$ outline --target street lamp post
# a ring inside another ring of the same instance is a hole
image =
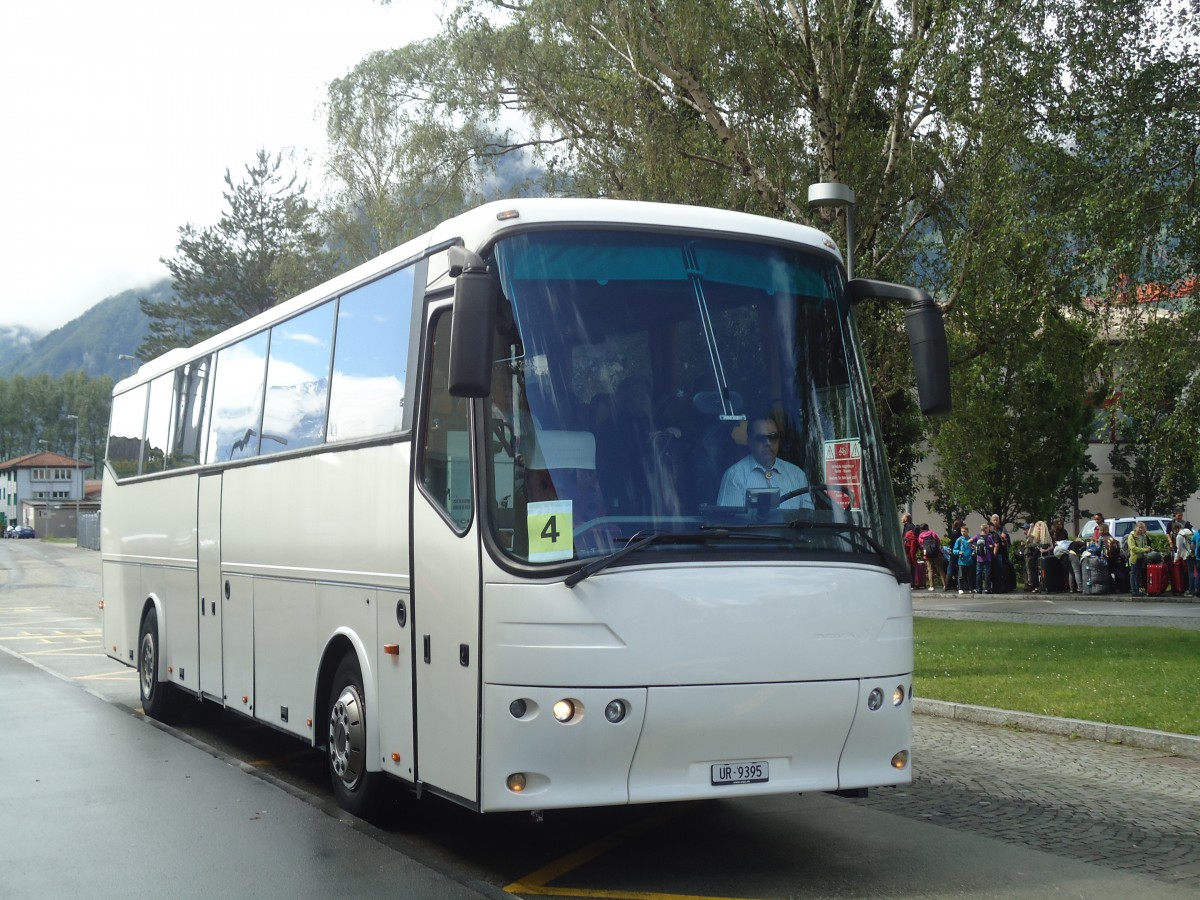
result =
[[[80,527],[80,496],[83,492],[82,471],[77,466],[73,466],[73,472],[79,477],[80,483],[75,486],[73,477],[73,486],[75,494],[75,515],[76,537],[78,542]],[[73,453],[73,460],[76,464],[79,459],[79,416],[74,414],[67,414],[66,418],[75,422],[75,437]]]
[[[847,279],[854,279],[854,254],[855,195],[853,190],[846,185],[838,182],[821,182],[810,185],[808,189],[808,202],[810,207],[817,208],[821,207],[846,208],[846,238],[847,244],[846,261]]]

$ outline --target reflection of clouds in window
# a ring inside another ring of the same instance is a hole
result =
[[[291,332],[284,330],[283,335],[276,335],[276,340],[282,339],[298,343],[319,347],[324,347],[327,343],[327,339],[323,340],[315,335],[301,332]]]
[[[262,400],[265,362],[266,334],[261,334],[219,352],[216,375],[217,379],[213,405],[207,461],[212,462],[243,458],[257,453],[257,429]]]
[[[331,405],[328,434],[329,441],[347,440],[358,437],[396,432],[400,430],[404,393],[404,383],[397,376],[358,377],[335,371],[334,380],[339,389],[337,404]]]
[[[327,303],[273,328],[260,452],[265,453],[310,446],[324,439],[328,371],[333,329],[333,303]]]
[[[118,477],[126,477],[138,474],[138,464],[142,441],[147,392],[147,385],[141,385],[133,390],[117,396],[113,401],[110,430],[106,455],[109,464]]]
[[[328,440],[336,441],[397,432],[401,427],[405,386],[413,285],[412,269],[405,269],[344,295],[340,300],[334,370],[331,382]]]

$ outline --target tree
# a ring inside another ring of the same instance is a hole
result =
[[[1143,516],[1174,509],[1200,488],[1200,342],[1197,337],[1200,318],[1195,295],[1176,298],[1168,316],[1151,303],[1138,310],[1137,304],[1127,304],[1123,340],[1118,352],[1119,389],[1114,408],[1122,423],[1109,458],[1114,470],[1114,493],[1119,501]]]
[[[455,86],[431,75],[440,74],[450,52],[443,37],[368,55],[347,75],[330,83],[326,108],[329,149],[329,204],[324,213],[331,233],[342,243],[345,257],[352,263],[361,263],[485,199],[484,186],[499,157],[512,150],[494,131],[488,110],[465,106]]]
[[[936,431],[932,443],[938,454],[935,488],[947,510],[972,510],[985,517],[997,512],[1005,523],[1024,518],[1047,519],[1063,510],[1066,489],[1083,482],[1087,467],[1087,441],[1093,418],[1092,409],[1081,401],[1099,365],[1101,349],[1080,324],[1050,315],[1033,339],[1001,354],[985,354],[958,368],[954,377],[955,408]]]
[[[1111,165],[1186,158],[1185,123],[1196,123],[1197,66],[1161,35],[1189,33],[1183,18],[1167,19],[1169,2],[1112,0],[1082,6],[1072,0],[1033,5],[982,0],[904,5],[770,0],[733,4],[709,0],[663,3],[658,0],[495,0],[462,3],[450,27],[461,78],[492,88],[505,107],[526,114],[556,183],[592,193],[692,201],[807,221],[806,185],[820,179],[853,184],[858,197],[857,271],[864,276],[920,281],[943,302],[958,338],[955,364],[964,364],[1035,334],[1044,307],[1079,308],[1086,286],[1111,275],[1111,261],[1091,254],[1089,237],[1108,227],[1115,205],[1136,211],[1141,233],[1165,213],[1164,198],[1179,198],[1185,184],[1143,186],[1122,179],[1119,199],[1098,186],[1119,177]],[[908,397],[910,376],[894,310],[861,310],[877,396],[894,471],[905,473],[912,464],[916,416]],[[1154,77],[1168,71],[1174,95],[1157,92]],[[842,221],[823,211],[816,222],[839,233]],[[896,494],[909,494],[900,475]]]
[[[151,321],[150,333],[136,354],[145,360],[172,348],[191,345],[266,310],[329,277],[332,263],[318,226],[317,211],[305,197],[305,186],[281,173],[282,156],[270,157],[264,149],[257,152],[255,164],[246,166],[243,180],[235,185],[228,169],[225,174],[226,190],[223,194],[227,207],[216,225],[199,229],[190,224],[180,227],[176,257],[162,260],[172,275],[174,295],[167,300],[140,299],[140,305]]]
[[[998,365],[1038,332],[1047,309],[1068,314],[1134,263],[1189,270],[1197,255],[1165,261],[1153,252],[1166,236],[1191,235],[1176,246],[1195,247],[1195,134],[1200,132],[1200,74],[1191,19],[1170,0],[1053,0],[1038,4],[990,0],[900,4],[814,0],[462,0],[446,23],[439,50],[396,81],[452,98],[461,112],[518,113],[527,126],[509,138],[512,146],[533,146],[548,191],[701,203],[817,223],[841,238],[842,219],[806,208],[805,189],[812,181],[838,180],[853,185],[858,199],[856,270],[861,276],[920,282],[941,301],[956,339],[954,365],[977,371],[985,355]],[[910,496],[920,423],[911,399],[911,378],[897,310],[863,307],[859,312],[898,496]]]

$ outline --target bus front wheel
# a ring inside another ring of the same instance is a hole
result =
[[[171,721],[178,710],[178,705],[174,686],[159,679],[159,669],[161,646],[156,609],[150,606],[143,619],[139,636],[138,663],[139,691],[144,713],[151,718],[166,722]]]
[[[367,724],[361,673],[355,657],[347,654],[338,665],[331,686],[328,707],[328,747],[327,756],[333,792],[340,807],[348,812],[369,820],[378,812],[381,790],[382,773],[368,771],[366,754]]]

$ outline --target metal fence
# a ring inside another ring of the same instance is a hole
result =
[[[78,521],[77,545],[82,548],[99,551],[100,547],[101,533],[100,520],[101,514],[97,513],[81,514]]]

